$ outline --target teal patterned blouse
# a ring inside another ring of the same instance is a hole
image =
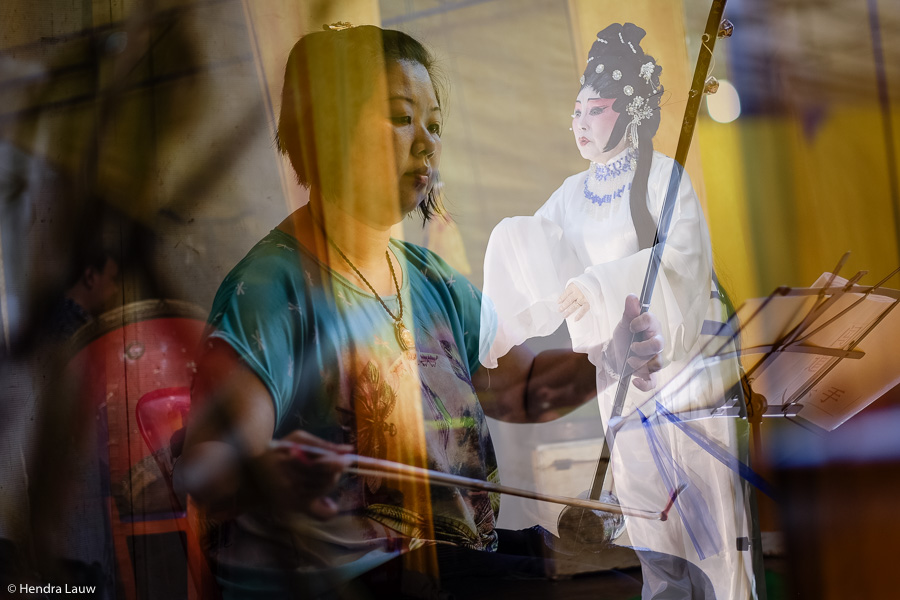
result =
[[[358,454],[394,460],[407,456],[428,469],[484,480],[497,480],[496,460],[485,418],[470,377],[479,366],[478,351],[481,293],[465,278],[428,249],[391,239],[391,248],[403,267],[403,322],[415,336],[415,351],[403,351],[392,319],[375,297],[326,267],[290,235],[275,229],[256,245],[225,278],[216,295],[210,315],[208,337],[222,340],[232,346],[270,391],[276,414],[275,439],[299,428],[330,441],[353,444]],[[432,514],[418,514],[404,499],[402,486],[386,478],[347,476],[335,494],[343,516],[327,523],[308,523],[302,543],[281,532],[267,530],[259,516],[239,519],[235,546],[245,537],[266,537],[277,546],[290,547],[295,556],[290,560],[300,569],[352,564],[360,555],[360,544],[389,558],[409,548],[410,540],[425,537],[421,519],[432,519],[436,540],[489,551],[496,548],[495,520],[498,501],[486,493],[431,486],[427,493]],[[400,311],[397,296],[381,297],[395,315]],[[238,551],[241,563],[266,562],[256,551],[251,559]],[[242,519],[255,519],[254,524],[242,527]],[[328,540],[327,551],[315,540]]]

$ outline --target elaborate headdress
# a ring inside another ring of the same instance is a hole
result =
[[[609,151],[619,144],[623,135],[627,135],[632,148],[630,155],[635,172],[630,192],[631,213],[641,249],[650,247],[653,242],[656,225],[647,207],[648,180],[653,152],[653,140],[660,123],[660,102],[664,89],[660,81],[661,68],[653,57],[645,54],[640,44],[646,33],[643,29],[631,23],[610,25],[598,33],[591,47],[584,72],[580,81],[582,86],[590,86],[600,98],[615,99],[611,109],[620,114],[604,150]]]
[[[621,115],[612,132],[606,150],[616,146],[623,135],[627,134],[631,145],[636,151],[641,137],[650,138],[655,134],[659,124],[659,102],[664,89],[659,77],[662,70],[653,57],[645,54],[639,43],[645,37],[645,30],[631,23],[610,25],[598,33],[595,41],[592,45],[584,72],[580,80],[581,86],[590,86],[600,97],[615,99],[612,109]]]

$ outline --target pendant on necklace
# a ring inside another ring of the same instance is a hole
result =
[[[407,351],[415,347],[415,343],[414,338],[411,332],[405,326],[401,321],[395,321],[396,332],[396,336],[401,349],[402,351]]]

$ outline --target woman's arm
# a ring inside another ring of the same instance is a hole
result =
[[[596,370],[584,354],[578,354],[568,350],[548,350],[535,355],[524,346],[517,346],[498,360],[498,366],[494,369],[480,368],[474,375],[473,382],[486,415],[502,421],[518,423],[541,422],[552,420],[567,414],[596,395]]]
[[[549,421],[565,415],[597,395],[597,385],[610,386],[614,380],[604,373],[602,377],[597,378],[597,369],[588,359],[587,355],[567,350],[549,350],[536,355],[523,346],[517,346],[499,360],[496,369],[481,368],[474,373],[473,382],[486,415],[503,421],[520,423]],[[621,370],[621,358],[630,340],[632,332],[641,334],[632,345],[633,358],[629,360],[629,366],[635,369],[634,385],[645,392],[656,385],[653,373],[662,366],[659,357],[664,345],[659,320],[651,313],[640,314],[639,300],[632,294],[626,300],[624,313],[616,328],[606,356],[611,368],[617,372]]]
[[[330,443],[302,431],[294,431],[284,440],[331,450],[331,454],[316,458],[306,457],[284,444],[272,444],[275,421],[274,403],[265,385],[228,344],[212,339],[212,346],[201,359],[192,390],[192,409],[183,454],[176,464],[174,479],[176,488],[185,490],[216,519],[232,517],[251,507],[265,506],[277,511],[301,511],[320,518],[327,518],[337,513],[334,503],[324,495],[333,489],[345,467],[339,455],[351,451],[350,447]]]

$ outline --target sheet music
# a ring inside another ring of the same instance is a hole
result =
[[[753,390],[765,396],[770,407],[795,402],[800,404],[799,418],[831,432],[900,382],[900,374],[891,342],[900,336],[900,311],[890,310],[896,299],[885,295],[845,293],[815,319],[795,342],[800,345],[822,348],[855,349],[866,353],[861,359],[831,357],[813,353],[780,352],[749,379]],[[747,320],[742,332],[742,346],[744,351],[770,344],[798,325],[815,305],[818,296],[775,296],[758,317]],[[743,322],[765,301],[756,299],[747,302],[739,312]],[[764,358],[763,354],[743,356],[744,367],[748,370]],[[853,343],[883,315],[883,320],[854,348]],[[813,288],[823,288],[832,276],[826,272],[814,283]],[[846,279],[835,277],[831,288],[846,285]],[[854,307],[826,326],[821,326],[855,303]],[[805,392],[807,386],[827,370],[827,375]]]

